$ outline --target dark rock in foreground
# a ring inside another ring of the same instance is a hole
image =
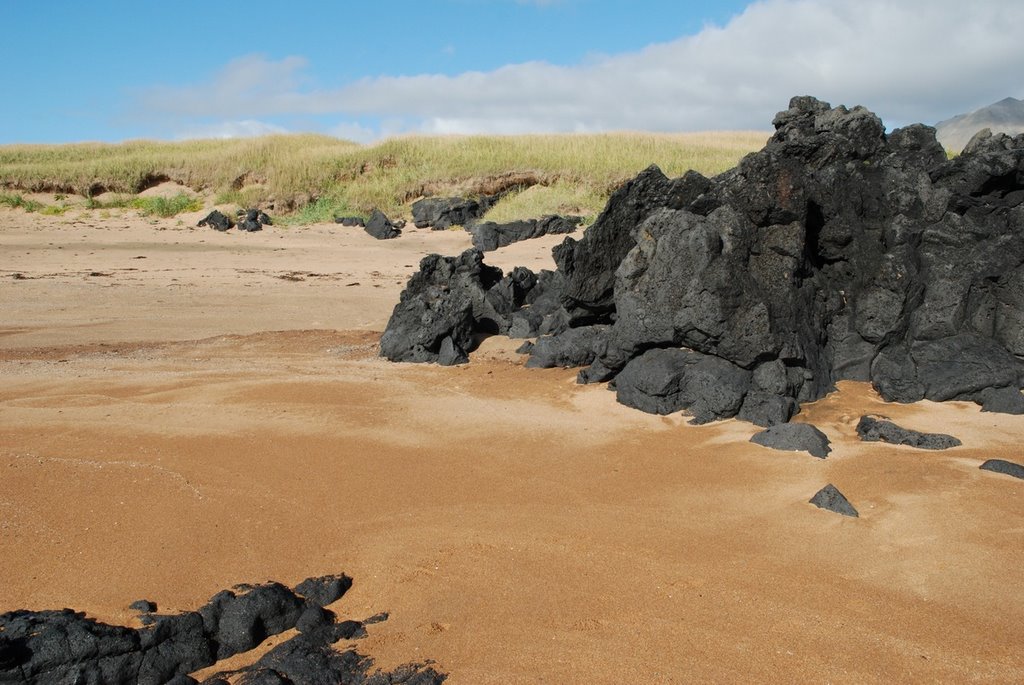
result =
[[[474,223],[466,228],[473,235],[473,246],[483,252],[492,251],[519,241],[541,237],[545,235],[571,233],[575,231],[582,218],[577,216],[560,216],[554,215],[536,219],[522,220],[505,223],[485,222]]]
[[[196,224],[199,227],[207,226],[221,232],[229,230],[234,224],[231,218],[217,210],[214,210]]]
[[[924,433],[903,428],[889,421],[875,418],[870,416],[863,416],[857,424],[857,432],[862,441],[885,442],[897,445],[905,445],[922,449],[941,450],[962,445],[961,440],[949,435]]]
[[[321,606],[335,600],[351,586],[351,580],[344,575],[308,579],[297,585],[311,594],[306,598],[278,583],[247,587],[240,595],[227,590],[217,594],[201,610],[170,616],[148,616],[148,625],[139,630],[97,622],[69,609],[57,611],[15,611],[0,615],[0,682],[54,685],[101,684],[108,685],[158,685],[169,682],[195,683],[187,674],[211,665],[216,661],[253,648],[271,636],[300,625],[304,631],[274,648],[253,665],[238,672],[219,674],[206,682],[218,682],[218,678],[243,674],[241,682],[283,682],[297,685],[345,682],[399,682],[440,683],[444,676],[420,665],[404,666],[390,674],[369,675],[373,662],[350,648],[339,653],[331,645],[339,640],[365,636],[362,623],[354,621],[335,622],[333,614]]]
[[[375,238],[380,240],[396,238],[401,235],[401,230],[397,227],[379,210],[375,209],[367,221],[364,228],[365,232]]]
[[[737,167],[710,180],[693,171],[672,180],[652,166],[617,190],[600,216],[579,240],[568,238],[554,250],[558,302],[540,309],[526,299],[497,330],[518,336],[553,335],[535,354],[557,349],[559,360],[591,360],[578,376],[581,383],[610,381],[655,349],[687,350],[738,369],[738,383],[720,369],[710,374],[729,400],[707,402],[707,420],[735,416],[766,426],[787,421],[802,403],[822,398],[840,380],[870,381],[886,401],[971,400],[993,411],[1024,411],[1020,393],[1024,380],[1024,135],[977,137],[957,158],[949,161],[932,128],[916,124],[888,133],[879,118],[863,108],[832,107],[811,97],[797,97],[774,120],[776,132],[761,151],[746,156]],[[653,375],[636,372],[623,397],[650,412],[697,404],[683,373],[660,388]],[[430,309],[444,309],[443,298],[462,299],[461,289],[437,281]],[[571,331],[594,326],[606,326],[599,342]],[[473,316],[451,327],[478,329],[483,322]],[[381,347],[389,359],[418,355]]]
[[[1011,476],[1020,479],[1024,479],[1024,466],[1015,463],[1000,459],[989,459],[982,464],[979,468],[985,470],[991,471]]]
[[[770,427],[752,436],[750,441],[763,446],[782,451],[803,451],[822,459],[826,458],[831,450],[830,443],[826,435],[814,426],[809,424],[795,423],[787,423]]]
[[[809,502],[820,508],[828,510],[845,516],[854,517],[859,517],[859,514],[842,493],[832,484],[828,484],[812,497]]]

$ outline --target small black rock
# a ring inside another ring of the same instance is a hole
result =
[[[820,508],[828,510],[845,516],[854,517],[859,517],[857,510],[853,507],[844,495],[832,484],[828,484],[814,495],[808,502]]]
[[[196,224],[200,227],[209,226],[215,230],[223,232],[228,230],[234,226],[231,218],[217,210],[214,210]]]
[[[817,458],[825,459],[831,450],[827,436],[813,425],[798,423],[787,423],[773,426],[752,436],[750,441],[763,446],[778,450],[789,451],[805,451]]]
[[[379,210],[375,209],[366,223],[364,229],[367,233],[378,240],[393,239],[401,236],[401,230],[394,226],[385,214]]]
[[[130,603],[129,608],[140,613],[152,613],[158,610],[155,602],[143,599]]]
[[[863,416],[858,423],[857,431],[863,441],[878,441],[924,449],[941,450],[962,445],[961,441],[955,437],[943,434],[924,433],[903,428],[889,421],[867,416]]]
[[[1024,466],[1015,463],[1000,459],[989,459],[982,464],[979,469],[986,470],[1011,476],[1020,479],[1024,479]]]

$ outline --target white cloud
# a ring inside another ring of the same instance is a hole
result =
[[[300,89],[306,80],[301,72],[307,65],[306,58],[291,56],[275,62],[260,55],[252,54],[232,60],[207,83],[183,87],[158,86],[143,92],[139,98],[139,103],[143,108],[159,114],[170,113],[216,117],[265,116],[269,114],[292,111],[301,111],[302,105],[296,100],[301,100]]]
[[[674,131],[719,129],[768,128],[775,112],[784,108],[792,95],[811,94],[836,104],[863,104],[881,115],[892,126],[918,121],[930,123],[1011,95],[1024,96],[1024,45],[1018,30],[1024,23],[1024,3],[988,0],[966,3],[961,0],[858,0],[764,0],[753,4],[723,27],[709,26],[697,34],[629,53],[591,57],[577,66],[558,66],[539,61],[510,65],[488,72],[367,78],[335,89],[315,89],[302,82],[306,61],[294,56],[277,62],[253,55],[229,63],[212,81],[192,87],[153,89],[143,99],[144,106],[191,117],[339,114],[348,117],[394,119],[402,122],[403,130],[458,133],[502,133],[624,129]]]
[[[182,139],[252,137],[273,134],[284,134],[289,132],[286,128],[269,123],[255,120],[241,120],[237,121],[225,121],[209,124],[202,124],[191,126],[176,137]]]
[[[371,128],[355,122],[341,122],[331,127],[328,131],[329,135],[360,143],[368,143],[374,141],[378,136],[378,132]]]

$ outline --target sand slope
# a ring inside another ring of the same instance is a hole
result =
[[[106,621],[132,622],[127,604],[145,596],[167,611],[193,608],[231,584],[347,572],[356,584],[334,609],[353,619],[388,610],[390,620],[371,627],[361,646],[384,666],[432,657],[454,683],[1024,681],[1024,482],[976,468],[991,456],[1024,462],[1024,418],[981,413],[969,403],[886,405],[866,385],[848,383],[798,416],[827,432],[835,449],[826,461],[748,444],[756,427],[732,420],[694,428],[682,416],[654,417],[622,407],[602,386],[576,386],[574,370],[524,370],[514,342],[491,338],[464,367],[397,365],[376,358],[376,341],[405,280],[425,252],[457,253],[470,245],[465,233],[408,230],[400,240],[377,242],[358,229],[324,226],[241,235],[188,228],[193,221],[46,217],[0,209],[0,561],[0,609],[74,607]],[[940,453],[858,442],[854,427],[863,413],[883,413],[906,427],[952,433],[964,446]],[[548,266],[554,238],[513,245],[487,261],[504,266]],[[822,511],[805,502],[829,481],[841,489],[862,514],[856,521]]]

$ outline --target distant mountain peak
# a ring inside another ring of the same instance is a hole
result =
[[[997,102],[969,113],[958,115],[935,125],[938,140],[949,150],[959,152],[978,131],[987,128],[994,133],[1000,132],[1012,135],[1024,133],[1024,101],[1011,97],[1007,97]]]

